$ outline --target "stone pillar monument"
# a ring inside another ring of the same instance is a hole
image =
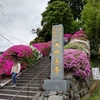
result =
[[[63,37],[64,33],[63,35],[64,31],[63,33],[63,26],[61,25],[55,25],[57,26],[53,26],[52,29],[52,55],[51,59],[52,57],[51,62],[51,80],[59,80],[57,79],[61,80],[64,79],[64,71],[63,56],[63,45],[64,47],[63,43],[64,45]]]
[[[64,40],[63,41],[64,36],[64,32],[63,25],[62,24],[58,25],[52,26],[52,48],[51,63],[51,78],[50,80],[46,80],[45,79],[44,84],[43,88],[46,90],[57,91],[67,91],[69,88],[69,81],[65,80],[64,79],[64,69],[63,56]]]

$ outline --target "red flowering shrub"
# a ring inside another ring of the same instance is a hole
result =
[[[75,32],[71,38],[71,41],[73,39],[77,39],[86,41],[87,40],[87,36],[84,31],[80,30],[82,31],[77,31],[76,34]]]
[[[73,36],[71,35],[73,34],[68,33],[64,34],[64,37],[68,39],[69,39]]]
[[[21,66],[21,68],[25,68],[24,69],[28,67],[28,66],[32,66],[35,61],[37,61],[38,53],[36,56],[37,51],[34,50],[33,52],[32,50],[29,46],[21,45],[17,45],[13,46],[5,51],[0,58],[0,74],[6,73],[4,74],[10,75],[11,73],[10,74],[13,63],[13,61],[12,60],[14,55],[17,55],[20,60]]]
[[[51,48],[50,43],[46,43],[42,42],[43,43],[35,43],[31,45],[34,47],[44,55],[42,56],[47,56],[48,55],[50,51],[50,46]]]

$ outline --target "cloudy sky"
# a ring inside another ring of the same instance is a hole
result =
[[[32,34],[31,31],[33,29],[37,29],[38,27],[41,28],[41,21],[42,17],[41,14],[45,9],[47,6],[47,4],[49,0],[0,0],[0,51],[4,51],[11,47],[11,46],[16,45],[22,44],[27,45],[28,45],[30,41],[31,41],[37,36],[36,34]]]

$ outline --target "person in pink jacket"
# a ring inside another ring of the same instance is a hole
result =
[[[16,77],[19,72],[20,72],[21,66],[19,62],[18,58],[14,58],[13,61],[14,62],[12,68],[11,72],[12,74],[12,80],[14,84],[13,87],[16,87]]]

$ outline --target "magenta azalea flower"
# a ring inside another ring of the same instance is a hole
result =
[[[73,34],[67,33],[63,35],[65,36],[63,37],[67,37],[65,38],[70,39],[72,35]]]
[[[24,67],[24,69],[28,67],[28,66],[32,66],[33,64],[37,59],[36,55],[33,55],[37,52],[36,51],[32,51],[32,50],[29,46],[21,45],[17,45],[13,46],[5,51],[0,58],[0,74],[6,73],[4,74],[10,75],[11,73],[10,74],[13,63],[12,59],[13,55],[17,54],[17,55],[20,60],[22,70]]]
[[[87,58],[87,55],[83,52],[79,50],[73,49],[65,49],[64,52],[64,67],[67,71],[68,72],[72,72],[75,77],[79,77],[83,79],[86,79],[89,75],[90,77],[90,64]]]
[[[84,34],[86,33],[82,30],[75,32],[74,35],[83,34]]]
[[[49,44],[51,43],[47,43],[41,42],[43,43],[35,43],[31,45],[36,48],[38,50],[44,55],[42,56],[47,56],[49,54],[50,50],[50,46],[51,47]]]
[[[71,41],[73,39],[86,40],[87,40],[87,36],[84,31],[80,30],[82,31],[77,31],[76,34],[75,32],[71,38]]]

